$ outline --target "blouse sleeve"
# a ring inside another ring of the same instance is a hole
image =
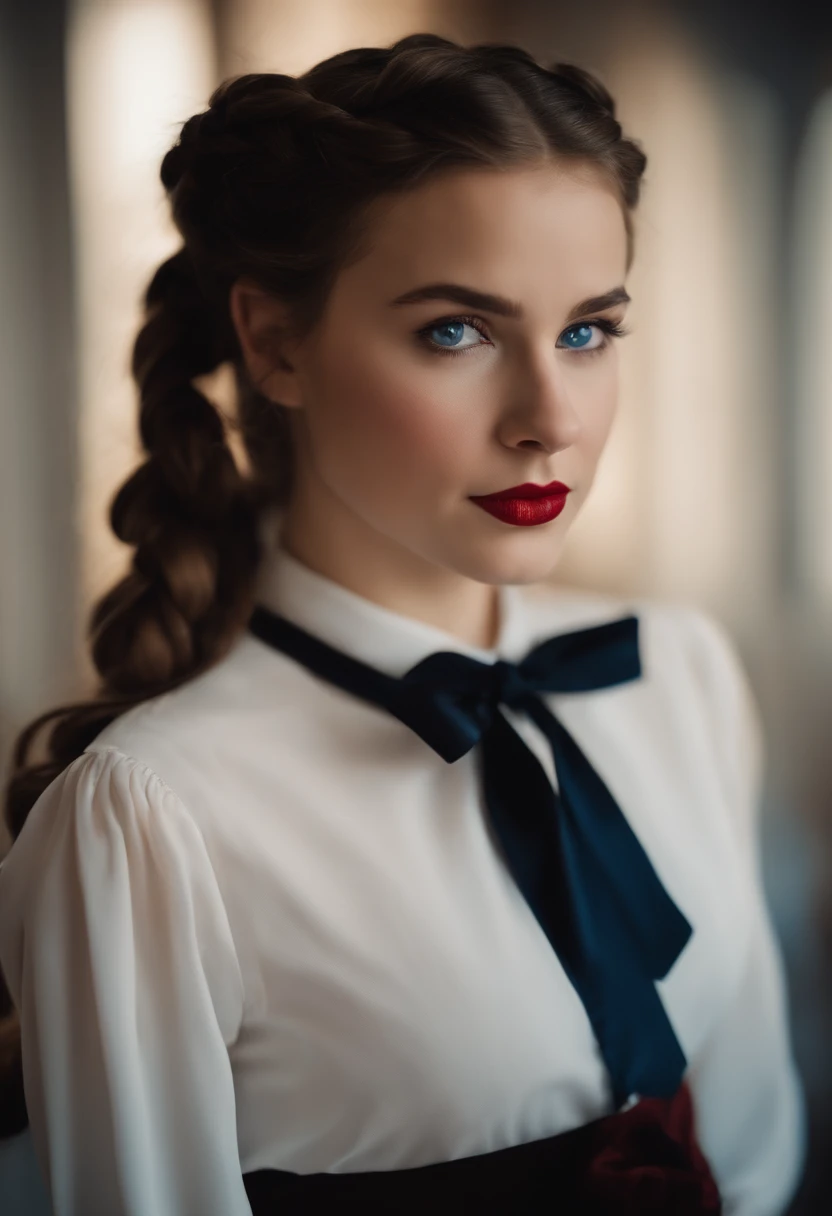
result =
[[[722,1192],[725,1216],[777,1216],[785,1210],[799,1180],[805,1153],[805,1122],[803,1096],[791,1052],[784,973],[763,890],[760,862],[759,817],[764,769],[763,734],[757,705],[738,655],[722,626],[707,613],[690,609],[690,656],[712,725],[713,743],[739,843],[744,874],[738,877],[748,895],[751,930],[735,993],[702,1051],[691,1064],[689,1077],[698,1119],[700,1141]]]
[[[229,925],[203,838],[193,818],[161,778],[137,760],[109,747],[83,753],[43,791],[0,869],[0,963],[21,1019],[24,1083],[34,1145],[57,1216],[250,1216],[238,1155],[234,1088],[228,1050],[240,1027],[243,1003],[242,981]]]

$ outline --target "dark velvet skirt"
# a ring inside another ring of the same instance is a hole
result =
[[[373,1172],[297,1174],[268,1168],[244,1174],[244,1183],[254,1216],[314,1216],[341,1211],[394,1216],[464,1216],[467,1212],[508,1216],[527,1214],[599,1216],[603,1213],[630,1213],[637,1216],[717,1216],[722,1210],[718,1189],[696,1139],[692,1103],[685,1084],[672,1099],[642,1099],[636,1105],[563,1134],[485,1154],[413,1168]]]

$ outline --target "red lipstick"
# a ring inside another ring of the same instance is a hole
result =
[[[540,524],[555,518],[563,510],[570,488],[558,480],[543,486],[532,483],[524,483],[490,495],[472,496],[470,500],[504,522],[522,526]]]

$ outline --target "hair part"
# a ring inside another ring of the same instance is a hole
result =
[[[469,167],[500,168],[569,162],[599,169],[621,202],[632,262],[633,223],[646,157],[637,143],[623,136],[611,94],[595,76],[570,63],[544,67],[518,46],[487,44],[465,47],[433,34],[412,34],[386,48],[360,47],[334,54],[299,76],[257,72],[226,80],[212,93],[207,110],[188,119],[162,162],[160,174],[183,245],[154,272],[144,295],[145,318],[134,342],[131,370],[139,395],[138,427],[146,458],[114,495],[108,515],[114,535],[133,548],[130,569],[92,608],[87,635],[100,685],[91,699],[49,710],[22,730],[15,743],[3,812],[14,841],[38,797],[111,721],[131,707],[182,684],[223,659],[250,616],[261,553],[258,520],[265,506],[287,504],[292,488],[292,450],[288,411],[264,397],[249,380],[229,311],[229,289],[238,278],[250,279],[283,303],[292,333],[301,339],[317,326],[338,273],[362,256],[372,238],[372,203],[412,189],[440,172]],[[0,1074],[0,1137],[26,1126],[18,1021],[0,984]],[[227,363],[234,369],[238,415],[230,425],[194,382]],[[249,468],[241,471],[229,443],[229,425],[238,431]],[[33,747],[45,735],[45,756],[35,762]]]

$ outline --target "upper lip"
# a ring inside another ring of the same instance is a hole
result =
[[[570,488],[560,481],[554,481],[544,485],[538,485],[534,483],[524,483],[492,494],[471,496],[482,499],[534,498],[570,492]]]

